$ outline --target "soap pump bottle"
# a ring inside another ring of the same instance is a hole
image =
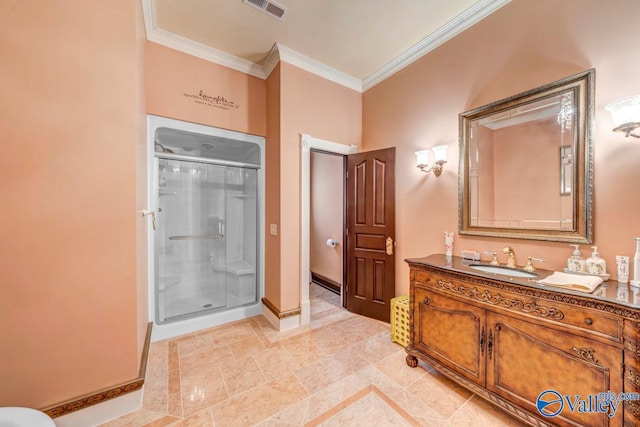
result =
[[[591,274],[597,275],[601,275],[606,274],[606,262],[604,259],[600,258],[599,254],[597,250],[597,246],[592,246],[593,252],[591,256],[587,259],[586,264],[587,272]]]
[[[567,266],[569,271],[574,272],[586,272],[586,264],[584,258],[581,257],[581,253],[579,249],[579,244],[571,244],[570,246],[575,248],[571,257],[568,258]]]
[[[633,238],[636,242],[636,251],[633,259],[634,279],[629,284],[633,286],[640,287],[640,237]]]

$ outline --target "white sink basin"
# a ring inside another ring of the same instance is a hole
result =
[[[514,277],[532,278],[537,277],[537,274],[518,269],[511,268],[503,266],[485,265],[469,265],[471,268],[485,272],[497,274]]]

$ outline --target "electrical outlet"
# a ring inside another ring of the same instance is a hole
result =
[[[274,236],[278,235],[277,234],[277,224],[270,224],[270,234]]]

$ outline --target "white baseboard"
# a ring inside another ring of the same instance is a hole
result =
[[[143,388],[123,395],[83,409],[69,413],[69,414],[55,418],[54,421],[57,427],[85,427],[96,426],[127,414],[142,409]]]
[[[302,326],[306,326],[310,325],[311,321],[311,311],[310,301],[307,297],[307,299],[302,301],[301,307],[300,324]]]
[[[263,315],[272,325],[276,329],[281,332],[299,327],[301,319],[300,320],[300,315],[296,315],[287,317],[280,319],[270,310],[265,306],[263,309]]]

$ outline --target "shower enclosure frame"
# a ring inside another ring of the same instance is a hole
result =
[[[265,206],[264,200],[265,180],[265,141],[264,137],[168,118],[147,114],[147,211],[158,213],[158,183],[157,171],[155,167],[155,140],[156,130],[160,128],[166,128],[204,135],[251,143],[258,145],[260,150],[260,166],[256,168],[257,176],[257,214],[256,235],[257,257],[256,274],[257,288],[256,303],[200,315],[169,323],[158,323],[156,317],[156,278],[155,235],[153,227],[153,223],[150,219],[147,224],[148,278],[148,319],[153,324],[151,341],[156,341],[189,333],[230,322],[262,314],[263,310],[262,298],[264,294],[264,242],[265,228],[264,224]],[[220,166],[227,164],[233,166],[233,162],[219,161]]]

